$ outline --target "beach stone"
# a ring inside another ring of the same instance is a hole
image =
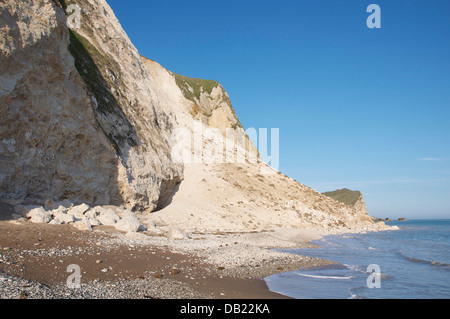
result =
[[[147,240],[148,238],[148,236],[143,233],[139,232],[127,232],[125,235],[126,237],[131,238],[137,240]]]
[[[136,216],[135,213],[128,209],[126,209],[121,211],[120,210],[119,214],[121,218],[130,217],[132,218]]]
[[[164,231],[163,231],[160,229],[155,227],[153,228],[147,228],[146,233],[151,236],[159,236],[164,235]]]
[[[65,207],[61,205],[60,204],[57,208],[50,211],[51,214],[54,215],[58,213],[61,213],[66,214],[68,212],[68,208]]]
[[[95,207],[90,209],[84,213],[84,216],[90,218],[96,218],[97,216],[97,208]]]
[[[78,220],[73,223],[72,225],[79,230],[86,231],[92,231],[92,226],[87,218],[83,218],[82,220]]]
[[[86,204],[80,204],[82,205],[75,206],[69,209],[68,213],[78,217],[79,216],[83,216],[85,212],[89,210],[90,208],[90,206]]]
[[[146,223],[147,227],[146,231],[148,235],[155,236],[164,235],[164,231],[163,231],[157,227],[153,220],[146,220]]]
[[[129,215],[125,216],[115,224],[115,228],[120,231],[129,232],[136,232],[144,230],[144,227],[135,216],[134,216]]]
[[[91,225],[92,226],[100,226],[101,224],[96,218],[90,217],[85,217],[88,218],[89,222]]]
[[[67,224],[75,222],[75,218],[74,215],[69,214],[61,212],[57,211],[59,212],[53,213],[53,215],[54,217],[60,220],[63,224]]]
[[[34,208],[29,211],[26,215],[26,217],[30,218],[30,221],[33,223],[49,223],[52,219],[52,215],[44,210],[44,209],[41,205],[41,207]]]
[[[175,227],[171,227],[168,231],[166,235],[169,239],[174,240],[183,240],[188,238],[180,229]]]
[[[153,220],[149,219],[148,220],[147,218],[146,223],[149,228],[157,228],[156,224]]]
[[[49,224],[56,225],[62,225],[63,223],[60,219],[56,218],[53,218],[49,223]]]
[[[114,226],[120,219],[120,217],[114,210],[110,209],[106,209],[102,208],[100,211],[99,216],[97,216],[97,220],[103,225],[108,226]]]

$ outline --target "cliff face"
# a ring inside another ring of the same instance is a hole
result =
[[[173,143],[181,142],[191,156],[190,162],[200,163],[209,162],[224,163],[228,160],[233,163],[237,162],[237,154],[242,154],[245,160],[256,160],[259,156],[258,151],[243,128],[236,114],[225,89],[217,81],[197,79],[178,75],[166,69],[156,62],[145,57],[141,57],[155,84],[155,93],[167,109],[171,109],[176,115],[176,122]],[[211,151],[220,150],[221,154],[214,156]],[[200,146],[196,141],[200,141]]]
[[[1,172],[0,177],[0,191],[2,197],[23,198],[36,201],[69,199],[75,202],[124,204],[131,207],[155,209],[162,195],[168,196],[182,177],[182,165],[172,162],[170,152],[170,139],[175,116],[169,111],[163,109],[153,93],[154,85],[136,50],[121,27],[110,8],[104,0],[82,0],[75,2],[82,8],[81,29],[68,30],[64,9],[65,2],[33,0],[16,1],[6,0],[0,6],[1,13],[0,66],[0,109],[2,113],[0,133]]]

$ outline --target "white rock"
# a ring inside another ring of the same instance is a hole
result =
[[[84,213],[90,209],[90,206],[86,204],[80,204],[82,205],[75,206],[69,209],[68,213],[73,215],[77,217],[82,217]]]
[[[163,231],[160,229],[156,227],[149,227],[148,229],[147,227],[146,233],[149,235],[153,236],[157,236],[164,235],[164,231]]]
[[[60,220],[63,224],[67,224],[75,222],[76,219],[75,219],[74,215],[69,214],[61,212],[55,212],[57,213],[53,213],[53,215],[55,218]]]
[[[149,237],[143,233],[133,232],[128,232],[124,235],[127,237],[138,240],[144,240],[149,239]]]
[[[92,208],[90,209],[84,213],[84,217],[85,216],[89,218],[96,218],[97,214],[97,208]]]
[[[146,221],[146,225],[148,226],[146,230],[147,234],[151,235],[152,236],[164,235],[164,231],[163,231],[157,227],[154,221],[149,219],[147,220]]]
[[[83,218],[82,220],[78,220],[73,223],[72,225],[76,228],[83,231],[92,231],[92,227],[88,218]]]
[[[144,227],[135,216],[131,216],[130,215],[126,216],[120,220],[115,224],[115,228],[118,230],[128,232],[136,232],[144,230]]]
[[[168,231],[166,235],[169,239],[174,240],[183,240],[188,238],[180,229],[175,227],[171,227]]]
[[[131,210],[125,209],[126,210],[122,210],[119,214],[121,218],[129,217],[133,217],[132,218],[136,216]]]
[[[87,217],[91,226],[98,226],[102,224],[95,218],[89,217],[88,217]]]
[[[110,226],[114,226],[120,219],[120,217],[111,209],[102,209],[100,212],[98,217],[97,218],[98,221],[103,225]]]
[[[30,221],[33,223],[49,223],[52,219],[52,215],[49,213],[45,211],[43,207],[37,207],[39,208],[34,208],[29,211],[26,215],[26,217],[30,218]]]
[[[55,209],[51,210],[50,213],[54,215],[54,214],[58,213],[62,213],[66,214],[68,212],[68,208],[65,207],[61,205],[60,205]]]
[[[148,219],[147,221],[146,219],[146,224],[147,224],[149,228],[155,228],[157,227],[155,222],[152,220]]]
[[[49,223],[49,224],[56,225],[62,225],[63,223],[60,219],[56,218],[52,219]]]

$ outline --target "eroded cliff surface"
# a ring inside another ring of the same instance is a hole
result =
[[[95,204],[123,204],[130,207],[155,209],[161,197],[171,193],[176,184],[182,180],[182,164],[172,162],[170,140],[175,116],[168,110],[164,110],[152,91],[153,83],[135,48],[123,30],[107,3],[102,0],[81,0],[75,2],[81,9],[81,19],[80,28],[72,29],[67,28],[64,1],[36,0],[8,0],[1,3],[0,30],[0,110],[2,115],[0,133],[1,172],[0,177],[0,192],[4,198],[23,198],[36,201],[69,199],[75,202],[85,202]]]

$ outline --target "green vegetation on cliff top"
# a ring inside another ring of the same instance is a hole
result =
[[[180,88],[183,94],[187,99],[195,102],[194,99],[200,100],[200,96],[202,91],[207,92],[209,95],[215,87],[219,86],[219,82],[212,80],[205,80],[196,78],[192,78],[174,73],[172,73],[174,76],[177,84]]]
[[[353,191],[346,188],[338,190],[323,193],[323,194],[340,202],[341,202],[346,205],[350,206],[354,206],[358,200],[359,200],[362,195],[360,191]]]

